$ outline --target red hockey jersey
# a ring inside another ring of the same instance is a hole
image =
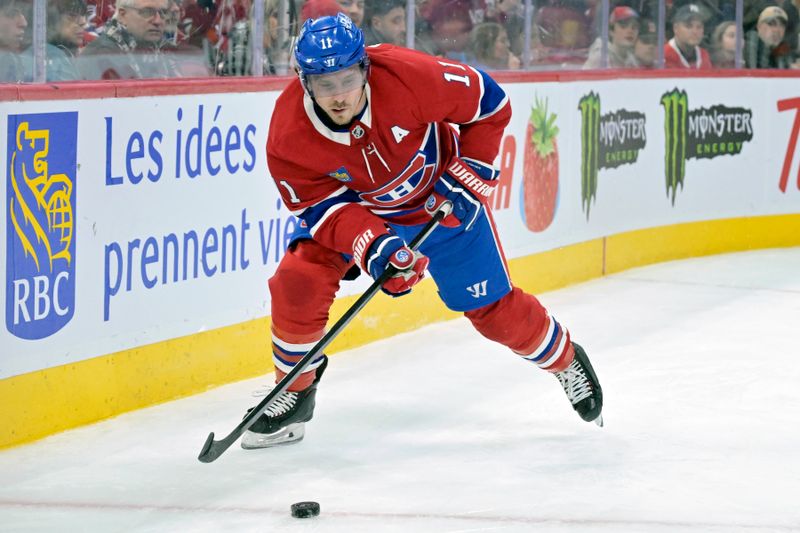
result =
[[[332,129],[321,120],[299,80],[293,80],[278,98],[270,125],[267,146],[268,167],[285,203],[292,212],[306,222],[313,238],[328,247],[350,255],[356,235],[371,227],[378,233],[384,232],[384,220],[406,225],[424,223],[428,218],[423,209],[424,203],[450,159],[457,155],[479,166],[491,167],[497,155],[503,131],[511,116],[510,104],[503,90],[485,73],[461,63],[390,45],[367,47],[371,72],[366,89],[367,103],[364,112],[346,128]],[[458,133],[451,124],[459,125]]]
[[[706,50],[698,46],[695,47],[695,59],[691,63],[683,56],[673,38],[664,45],[664,64],[665,68],[709,69],[712,69],[713,67],[709,54]]]

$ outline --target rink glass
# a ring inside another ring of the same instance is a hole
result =
[[[405,45],[422,51],[469,63],[488,70],[499,70],[477,61],[472,51],[478,46],[477,40],[492,34],[485,25],[502,25],[510,45],[510,54],[503,70],[530,70],[583,69],[592,47],[599,47],[602,60],[598,68],[608,68],[610,29],[613,5],[608,1],[571,0],[564,2],[541,0],[423,0],[405,6],[407,31]],[[293,75],[290,50],[299,26],[304,0],[242,0],[224,3],[220,0],[199,0],[186,9],[181,0],[168,0],[165,16],[156,18],[163,35],[160,50],[165,61],[163,68],[140,72],[136,77],[146,78]],[[109,59],[60,53],[58,33],[78,25],[88,37],[100,30],[113,14],[113,8],[103,10],[76,0],[0,0],[0,83],[35,83],[92,79],[115,79],[94,69],[92,63]],[[663,49],[672,36],[671,13],[664,0],[632,0],[626,3],[639,13],[642,27],[639,48],[645,65],[631,68],[662,68]],[[721,0],[712,6],[698,2],[707,13],[703,45],[712,55],[719,44],[712,39],[719,24],[732,22],[736,28],[736,47],[725,66],[741,66],[743,33],[753,25],[752,14],[745,11],[743,0]],[[132,9],[148,9],[150,0],[127,0]],[[55,12],[63,17],[60,21],[52,20]]]

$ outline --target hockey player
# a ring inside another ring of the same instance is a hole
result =
[[[299,76],[280,94],[273,112],[267,144],[267,164],[287,207],[301,220],[300,229],[269,283],[272,302],[272,344],[277,382],[322,338],[340,280],[351,278],[358,268],[377,279],[390,263],[400,271],[381,288],[393,296],[405,295],[428,271],[437,285],[440,297],[449,308],[463,313],[483,336],[500,343],[557,377],[575,410],[585,420],[601,423],[602,389],[583,349],[571,341],[569,333],[534,297],[513,286],[488,204],[499,173],[492,167],[511,111],[507,95],[490,76],[466,65],[387,44],[365,49],[363,34],[345,14],[305,21],[293,51]],[[261,448],[302,440],[305,423],[312,418],[317,387],[328,360],[321,354],[243,435],[242,447]],[[427,199],[434,203],[446,198],[454,204],[453,212],[414,253],[406,245],[430,218],[424,207]]]

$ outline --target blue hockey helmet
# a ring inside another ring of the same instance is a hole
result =
[[[315,19],[309,19],[305,22],[297,39],[294,51],[294,55],[301,80],[307,91],[312,94],[308,83],[308,76],[334,73],[355,65],[360,65],[366,76],[368,72],[369,60],[365,50],[365,43],[362,31],[344,13],[339,13],[335,16],[326,16]]]

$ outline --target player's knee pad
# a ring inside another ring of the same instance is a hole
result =
[[[289,250],[281,261],[275,273],[268,281],[271,297],[272,320],[283,330],[303,335],[324,328],[328,318],[328,312],[339,286],[340,281],[349,268],[341,253],[331,250],[313,241],[300,241],[297,246]]]
[[[349,264],[340,253],[320,245],[312,240],[303,240],[288,250],[269,282],[272,314],[272,350],[277,382],[291,371],[297,363],[323,336],[328,319],[329,311],[342,278],[349,268]],[[293,391],[303,390],[311,384],[316,374],[315,370],[325,358],[321,353],[298,378],[289,389]]]

